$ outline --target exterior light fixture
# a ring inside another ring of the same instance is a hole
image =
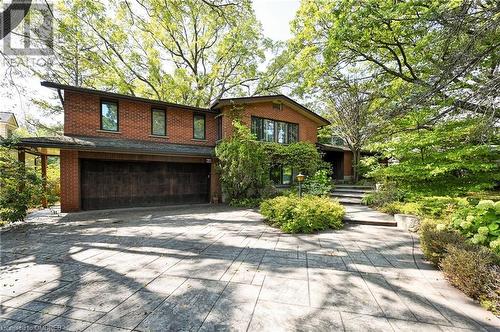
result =
[[[305,176],[303,174],[299,173],[296,177],[297,180],[299,184],[299,198],[303,197],[302,196],[302,183],[304,180]]]

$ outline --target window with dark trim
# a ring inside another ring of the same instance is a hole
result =
[[[293,174],[294,174],[293,170],[290,166],[276,165],[272,167],[271,166],[270,174],[270,178],[273,183],[277,185],[291,185],[293,182]]]
[[[205,114],[194,114],[193,119],[193,138],[195,139],[199,139],[203,140],[206,139],[206,119]]]
[[[151,134],[153,135],[162,136],[166,136],[167,134],[167,127],[166,110],[164,109],[152,108],[151,111]]]
[[[105,100],[101,100],[100,111],[100,129],[108,131],[118,131],[119,127],[119,122],[118,103],[114,101]]]
[[[261,118],[252,116],[251,121],[251,128],[252,134],[254,134],[259,141],[276,142],[283,144],[287,144],[296,142],[299,140],[298,129],[298,124]]]
[[[216,118],[217,130],[217,136],[216,140],[221,140],[222,138],[222,125],[223,127],[222,115],[221,115]]]

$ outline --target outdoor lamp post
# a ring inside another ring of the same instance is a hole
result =
[[[303,174],[299,173],[296,177],[299,184],[299,198],[303,197],[302,196],[302,183],[304,180],[305,176]]]

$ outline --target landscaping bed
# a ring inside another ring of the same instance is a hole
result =
[[[387,186],[380,191],[372,194],[365,198],[364,202],[381,211],[392,214],[407,214],[417,216],[421,219],[419,232],[421,248],[426,258],[443,271],[449,282],[469,296],[479,301],[482,306],[500,316],[500,201],[495,202],[490,199],[483,199],[497,197],[496,195],[484,196],[471,195],[460,197],[438,196],[408,196],[392,187]]]

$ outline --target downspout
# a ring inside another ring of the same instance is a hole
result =
[[[60,87],[59,89],[58,87],[57,91],[59,99],[62,105],[63,107],[64,105],[64,101],[61,91]]]

